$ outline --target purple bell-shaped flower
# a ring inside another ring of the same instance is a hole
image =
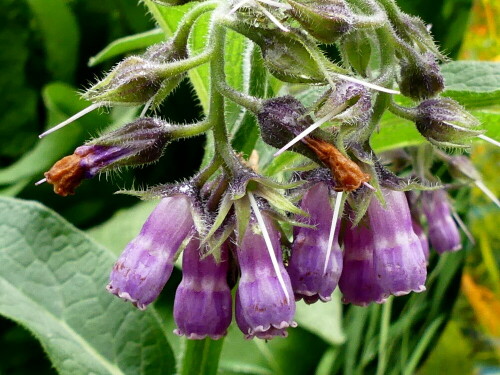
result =
[[[356,227],[347,228],[344,235],[344,268],[339,284],[341,290],[344,295],[344,302],[349,302],[360,305],[365,305],[371,302],[382,303],[386,297],[392,294],[397,296],[407,294],[412,291],[420,292],[425,290],[426,270],[426,260],[420,240],[413,230],[411,217],[407,201],[404,193],[390,190],[382,190],[386,203],[385,209],[375,197],[371,201],[363,221]]]
[[[263,217],[265,229],[260,228],[254,218],[252,218],[243,236],[241,244],[236,251],[241,272],[241,276],[236,295],[236,320],[239,327],[247,339],[257,337],[263,339],[271,339],[276,336],[287,336],[286,328],[297,326],[293,319],[295,312],[295,302],[290,279],[283,265],[279,234],[272,221],[264,212]],[[279,272],[278,276],[270,253],[267,248],[264,230],[266,230]]]
[[[429,249],[429,242],[427,236],[423,230],[419,222],[417,222],[413,217],[412,220],[412,226],[415,233],[419,239],[421,244],[424,255],[427,261],[429,258],[429,254],[430,256]]]
[[[422,207],[428,222],[428,234],[431,245],[439,253],[458,251],[462,248],[460,236],[458,228],[451,215],[449,202],[446,194],[444,190],[431,191],[423,192],[421,197]]]
[[[219,262],[210,254],[201,260],[200,242],[197,238],[193,238],[184,250],[182,263],[183,277],[176,292],[174,303],[174,319],[178,327],[173,332],[180,336],[184,335],[189,339],[203,339],[209,337],[215,340],[225,336],[232,319],[232,301],[231,292],[227,282],[228,262],[228,253],[226,243],[221,248],[221,257]]]
[[[364,221],[355,227],[349,222],[347,223],[343,239],[344,248],[343,269],[339,282],[339,287],[343,295],[342,301],[345,303],[351,303],[356,305],[365,306],[372,302],[381,303],[385,302],[386,298],[386,294],[380,285],[375,271],[374,262],[374,240],[372,231],[366,225]]]
[[[138,236],[129,243],[115,264],[111,273],[107,290],[125,300],[131,301],[137,307],[142,310],[157,298],[170,276],[173,269],[174,257],[184,239],[188,236],[193,229],[193,222],[190,198],[184,195],[177,195],[163,198],[145,222]]]
[[[413,230],[411,216],[407,200],[404,192],[389,190],[382,190],[386,203],[385,209],[377,199],[372,199],[367,212],[369,224],[374,237],[374,267],[380,284],[387,294],[403,295],[412,291],[419,292],[424,291],[427,272],[425,256],[419,239]]]
[[[328,186],[320,182],[311,187],[304,195],[301,202],[301,208],[309,214],[308,218],[298,217],[300,221],[314,226],[316,228],[294,227],[294,241],[292,247],[292,251],[287,270],[291,280],[296,300],[304,299],[306,303],[310,304],[315,302],[319,299],[324,302],[331,300],[331,294],[337,285],[342,269],[342,252],[338,243],[338,237],[339,227],[338,222],[331,247],[331,251],[328,255],[328,261],[325,268],[333,213],[330,204]]]

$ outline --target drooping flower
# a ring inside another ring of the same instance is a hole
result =
[[[228,264],[228,252],[226,243],[221,247],[220,260],[216,261],[213,255],[209,255],[201,260],[200,241],[193,237],[183,252],[183,259],[182,266],[183,278],[176,292],[174,303],[174,319],[178,328],[173,332],[180,336],[184,335],[190,339],[203,339],[207,336],[215,340],[225,336],[232,319],[232,301],[231,292],[227,282]]]
[[[296,300],[304,299],[306,303],[314,303],[319,299],[324,302],[329,301],[332,293],[337,285],[342,269],[342,252],[338,243],[338,223],[332,243],[331,254],[328,253],[329,240],[333,214],[330,204],[328,188],[325,183],[320,182],[311,187],[304,195],[300,204],[301,208],[309,214],[309,218],[297,218],[307,224],[314,225],[316,228],[294,227],[294,240],[290,259],[287,268],[291,281]],[[326,259],[328,254],[328,262]]]
[[[107,290],[121,298],[130,301],[140,309],[145,309],[147,305],[154,301],[158,296],[172,273],[175,256],[181,244],[193,229],[193,220],[191,212],[191,201],[186,195],[176,195],[171,197],[163,198],[145,222],[138,236],[129,243],[115,264],[111,273]]]
[[[413,230],[409,207],[404,193],[390,190],[382,190],[386,203],[385,209],[377,199],[372,198],[366,214],[359,226],[354,227],[349,223],[344,235],[344,267],[339,284],[341,290],[344,295],[344,302],[365,305],[371,302],[381,303],[390,295],[402,295],[412,292],[421,292],[425,290],[426,270],[426,260],[420,240]]]
[[[380,284],[387,294],[403,295],[412,291],[419,292],[425,290],[426,273],[426,261],[420,240],[413,230],[409,208],[404,192],[389,190],[382,190],[386,203],[385,209],[377,199],[372,199],[367,214],[370,227],[374,240],[374,267]]]
[[[236,295],[236,322],[247,339],[257,337],[263,339],[271,339],[276,336],[287,336],[286,328],[297,326],[293,319],[295,312],[295,303],[290,279],[284,267],[281,254],[280,236],[267,214],[262,214],[265,225],[265,229],[260,228],[255,219],[252,218],[243,236],[241,245],[237,247],[236,252],[241,272],[241,276]],[[267,231],[268,238],[276,259],[280,275],[276,273],[272,260],[268,251],[263,231]],[[280,281],[280,277],[284,284]]]
[[[428,234],[431,245],[439,254],[446,252],[458,251],[462,248],[459,230],[452,217],[450,210],[450,205],[448,201],[447,195],[444,190],[436,190],[422,193],[421,200],[423,210],[427,219],[428,227]]]
[[[380,285],[375,271],[374,262],[374,243],[373,232],[366,225],[366,219],[357,226],[347,223],[344,233],[343,242],[344,246],[343,269],[339,282],[339,287],[343,295],[342,302],[349,303],[362,306],[366,306],[372,302],[381,303],[385,302],[386,298],[386,294]]]

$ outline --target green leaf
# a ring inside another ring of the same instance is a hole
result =
[[[158,203],[158,201],[143,201],[129,208],[125,208],[118,211],[106,222],[87,231],[87,234],[97,242],[109,249],[116,254],[120,254],[128,243],[137,235],[148,217]]]
[[[345,339],[342,327],[342,307],[340,299],[340,293],[337,288],[332,296],[332,300],[326,303],[318,303],[307,305],[302,302],[298,302],[296,306],[296,320],[301,327],[319,336],[331,345],[335,345],[343,343]]]
[[[46,53],[46,63],[54,79],[71,82],[77,65],[79,41],[79,32],[77,22],[71,10],[65,1],[61,0],[27,0],[34,14],[43,37]]]
[[[143,312],[107,293],[104,288],[115,257],[111,252],[100,246],[48,209],[36,203],[12,199],[0,198],[0,211],[10,213],[2,216],[0,223],[0,313],[26,327],[37,337],[60,374],[115,374],[169,374],[174,372],[174,358],[162,328],[153,309]]]
[[[22,179],[40,176],[46,171],[59,159],[71,152],[88,138],[88,134],[94,132],[105,125],[109,117],[94,111],[60,130],[47,136],[37,143],[35,147],[15,163],[6,168],[0,170],[0,185],[16,183]],[[47,128],[51,127],[90,105],[80,99],[73,87],[58,82],[45,87],[43,94],[45,105],[48,111]]]
[[[500,104],[500,63],[491,62],[469,61],[457,61],[445,64],[440,68],[445,79],[446,89],[442,95],[450,97],[458,101],[467,108],[476,108]]]
[[[127,53],[135,50],[147,48],[151,45],[158,43],[164,40],[165,36],[164,32],[160,29],[154,29],[149,31],[125,37],[116,39],[97,54],[89,59],[88,65],[92,67],[107,60]]]

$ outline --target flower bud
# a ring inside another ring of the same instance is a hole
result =
[[[57,162],[45,175],[47,182],[54,185],[54,191],[58,194],[64,196],[74,193],[75,188],[80,184],[83,179],[89,179],[104,171],[119,167],[145,164],[153,162],[159,159],[168,141],[168,133],[166,124],[158,119],[150,118],[141,118],[75,149],[74,154],[65,157]]]
[[[426,99],[434,96],[441,92],[444,88],[444,80],[434,56],[432,53],[427,53],[421,56],[416,54],[411,60],[405,59],[401,60],[401,78],[399,85],[402,94],[416,100]]]
[[[267,29],[255,27],[245,24],[235,23],[228,26],[238,32],[249,38],[259,46],[262,52],[264,63],[271,74],[277,78],[285,82],[296,83],[325,83],[325,77],[320,68],[303,44],[292,36],[276,29]]]
[[[421,197],[422,207],[428,222],[428,233],[430,242],[433,248],[439,253],[458,251],[462,248],[459,231],[452,217],[450,210],[450,205],[446,194],[444,190],[436,190],[423,192]]]
[[[263,213],[263,217],[278,264],[279,271],[287,292],[285,293],[274,267],[263,236],[255,219],[251,219],[245,232],[241,243],[236,252],[241,272],[241,276],[236,295],[236,319],[238,326],[247,339],[257,337],[263,339],[271,339],[276,336],[287,336],[286,328],[290,326],[295,328],[296,324],[293,320],[295,312],[295,303],[290,279],[283,265],[279,234],[268,215]]]
[[[452,147],[464,147],[463,142],[470,138],[478,135],[481,132],[469,128],[479,126],[479,121],[465,110],[454,100],[447,98],[442,98],[438,99],[429,99],[421,102],[417,109],[416,125],[419,132],[432,143],[437,146]]]
[[[159,91],[164,79],[161,74],[162,65],[149,61],[137,56],[131,56],[121,62],[102,80],[93,86],[84,94],[84,98],[90,101],[108,103],[114,105],[120,104],[125,105],[138,105],[146,103]]]
[[[191,212],[191,201],[186,195],[178,195],[170,197],[163,198],[147,219],[138,236],[129,243],[115,264],[111,273],[107,291],[131,302],[140,309],[144,309],[157,298],[170,276],[173,269],[175,255],[184,239],[189,235],[193,228],[193,220]]]
[[[306,115],[306,108],[295,98],[291,96],[286,96],[269,99],[263,102],[262,110],[257,116],[262,138],[266,143],[274,147],[279,148],[284,146],[298,134],[313,123],[312,119]],[[311,158],[315,158],[315,154],[306,146],[303,143],[299,142],[291,146],[290,150],[300,153]]]
[[[216,261],[213,255],[209,255],[201,260],[200,241],[193,237],[183,252],[182,270],[183,274],[182,280],[177,289],[174,302],[174,319],[178,328],[173,332],[180,336],[184,335],[190,339],[203,339],[209,337],[215,340],[225,336],[232,319],[232,301],[231,292],[227,282],[228,264],[228,253],[226,243],[221,248],[221,256],[220,261]]]
[[[315,115],[320,118],[327,116],[331,113],[338,113],[335,117],[335,119],[345,122],[352,123],[366,123],[370,118],[372,106],[371,101],[371,96],[368,90],[363,86],[359,84],[346,81],[341,81],[336,84],[335,88],[328,91],[328,95],[322,103],[320,108]]]
[[[351,11],[344,0],[287,0],[287,3],[293,8],[289,11],[292,15],[302,26],[306,31],[320,42],[330,44],[336,42],[338,38],[346,34],[351,30],[353,23],[353,15]]]
[[[179,49],[175,47],[173,40],[150,46],[142,56],[132,56],[127,58],[121,62],[102,80],[90,88],[84,95],[85,98],[94,102],[102,102],[107,104],[124,105],[138,105],[146,103],[157,94],[161,92],[162,99],[175,88],[180,82],[184,78],[184,74],[180,74],[170,77],[165,77],[163,71],[169,62],[176,61],[187,57],[187,51],[185,47]]]
[[[331,300],[331,295],[337,285],[342,269],[342,252],[338,243],[338,228],[336,229],[331,251],[325,271],[325,265],[333,213],[330,206],[329,191],[327,185],[323,183],[317,183],[304,194],[300,207],[311,216],[307,218],[297,217],[298,221],[315,226],[314,228],[294,227],[294,240],[287,270],[291,280],[296,300],[304,299],[307,304],[313,303],[320,299],[324,302]]]
[[[187,3],[196,1],[198,0],[151,0],[155,3],[165,6],[177,6],[187,4]]]

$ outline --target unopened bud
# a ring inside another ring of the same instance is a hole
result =
[[[350,123],[363,123],[369,120],[371,112],[371,96],[368,90],[362,85],[346,81],[342,81],[337,83],[334,89],[330,89],[328,95],[322,104],[321,108],[317,111],[316,116],[321,118],[333,113],[337,113],[334,118]]]
[[[236,31],[246,36],[258,45],[261,49],[265,65],[270,72],[277,78],[285,82],[296,83],[325,83],[325,77],[322,71],[305,46],[291,35],[283,33],[282,30],[257,28],[246,24],[235,23],[228,26]]]
[[[441,98],[439,99],[429,99],[422,102],[417,108],[416,124],[418,131],[434,145],[446,147],[464,147],[463,142],[481,133],[479,130],[470,129],[479,125],[479,121],[455,101],[448,98]]]
[[[335,42],[341,36],[346,34],[351,30],[353,23],[353,15],[351,11],[344,0],[298,0],[300,1],[287,0],[292,8],[290,12],[295,19],[299,22],[306,31],[320,42],[330,44]]]
[[[147,102],[161,91],[162,98],[172,91],[180,82],[183,78],[185,74],[180,74],[169,77],[165,77],[164,70],[168,63],[176,61],[187,57],[187,52],[185,48],[177,49],[172,41],[169,41],[150,46],[142,56],[132,56],[127,58],[121,62],[103,79],[88,90],[84,95],[85,98],[94,102],[100,102],[112,104],[129,105],[139,105]]]
[[[427,53],[422,56],[414,56],[417,60],[401,60],[401,79],[399,86],[402,94],[416,100],[426,99],[435,96],[444,89],[444,80],[439,67],[433,54],[431,53]]]
[[[74,154],[65,157],[56,163],[45,175],[48,183],[53,184],[55,193],[64,196],[73,194],[76,187],[85,179],[89,179],[104,171],[123,166],[141,165],[153,162],[159,159],[168,141],[168,129],[162,121],[152,118],[141,118],[117,130],[107,134],[75,149]]]

